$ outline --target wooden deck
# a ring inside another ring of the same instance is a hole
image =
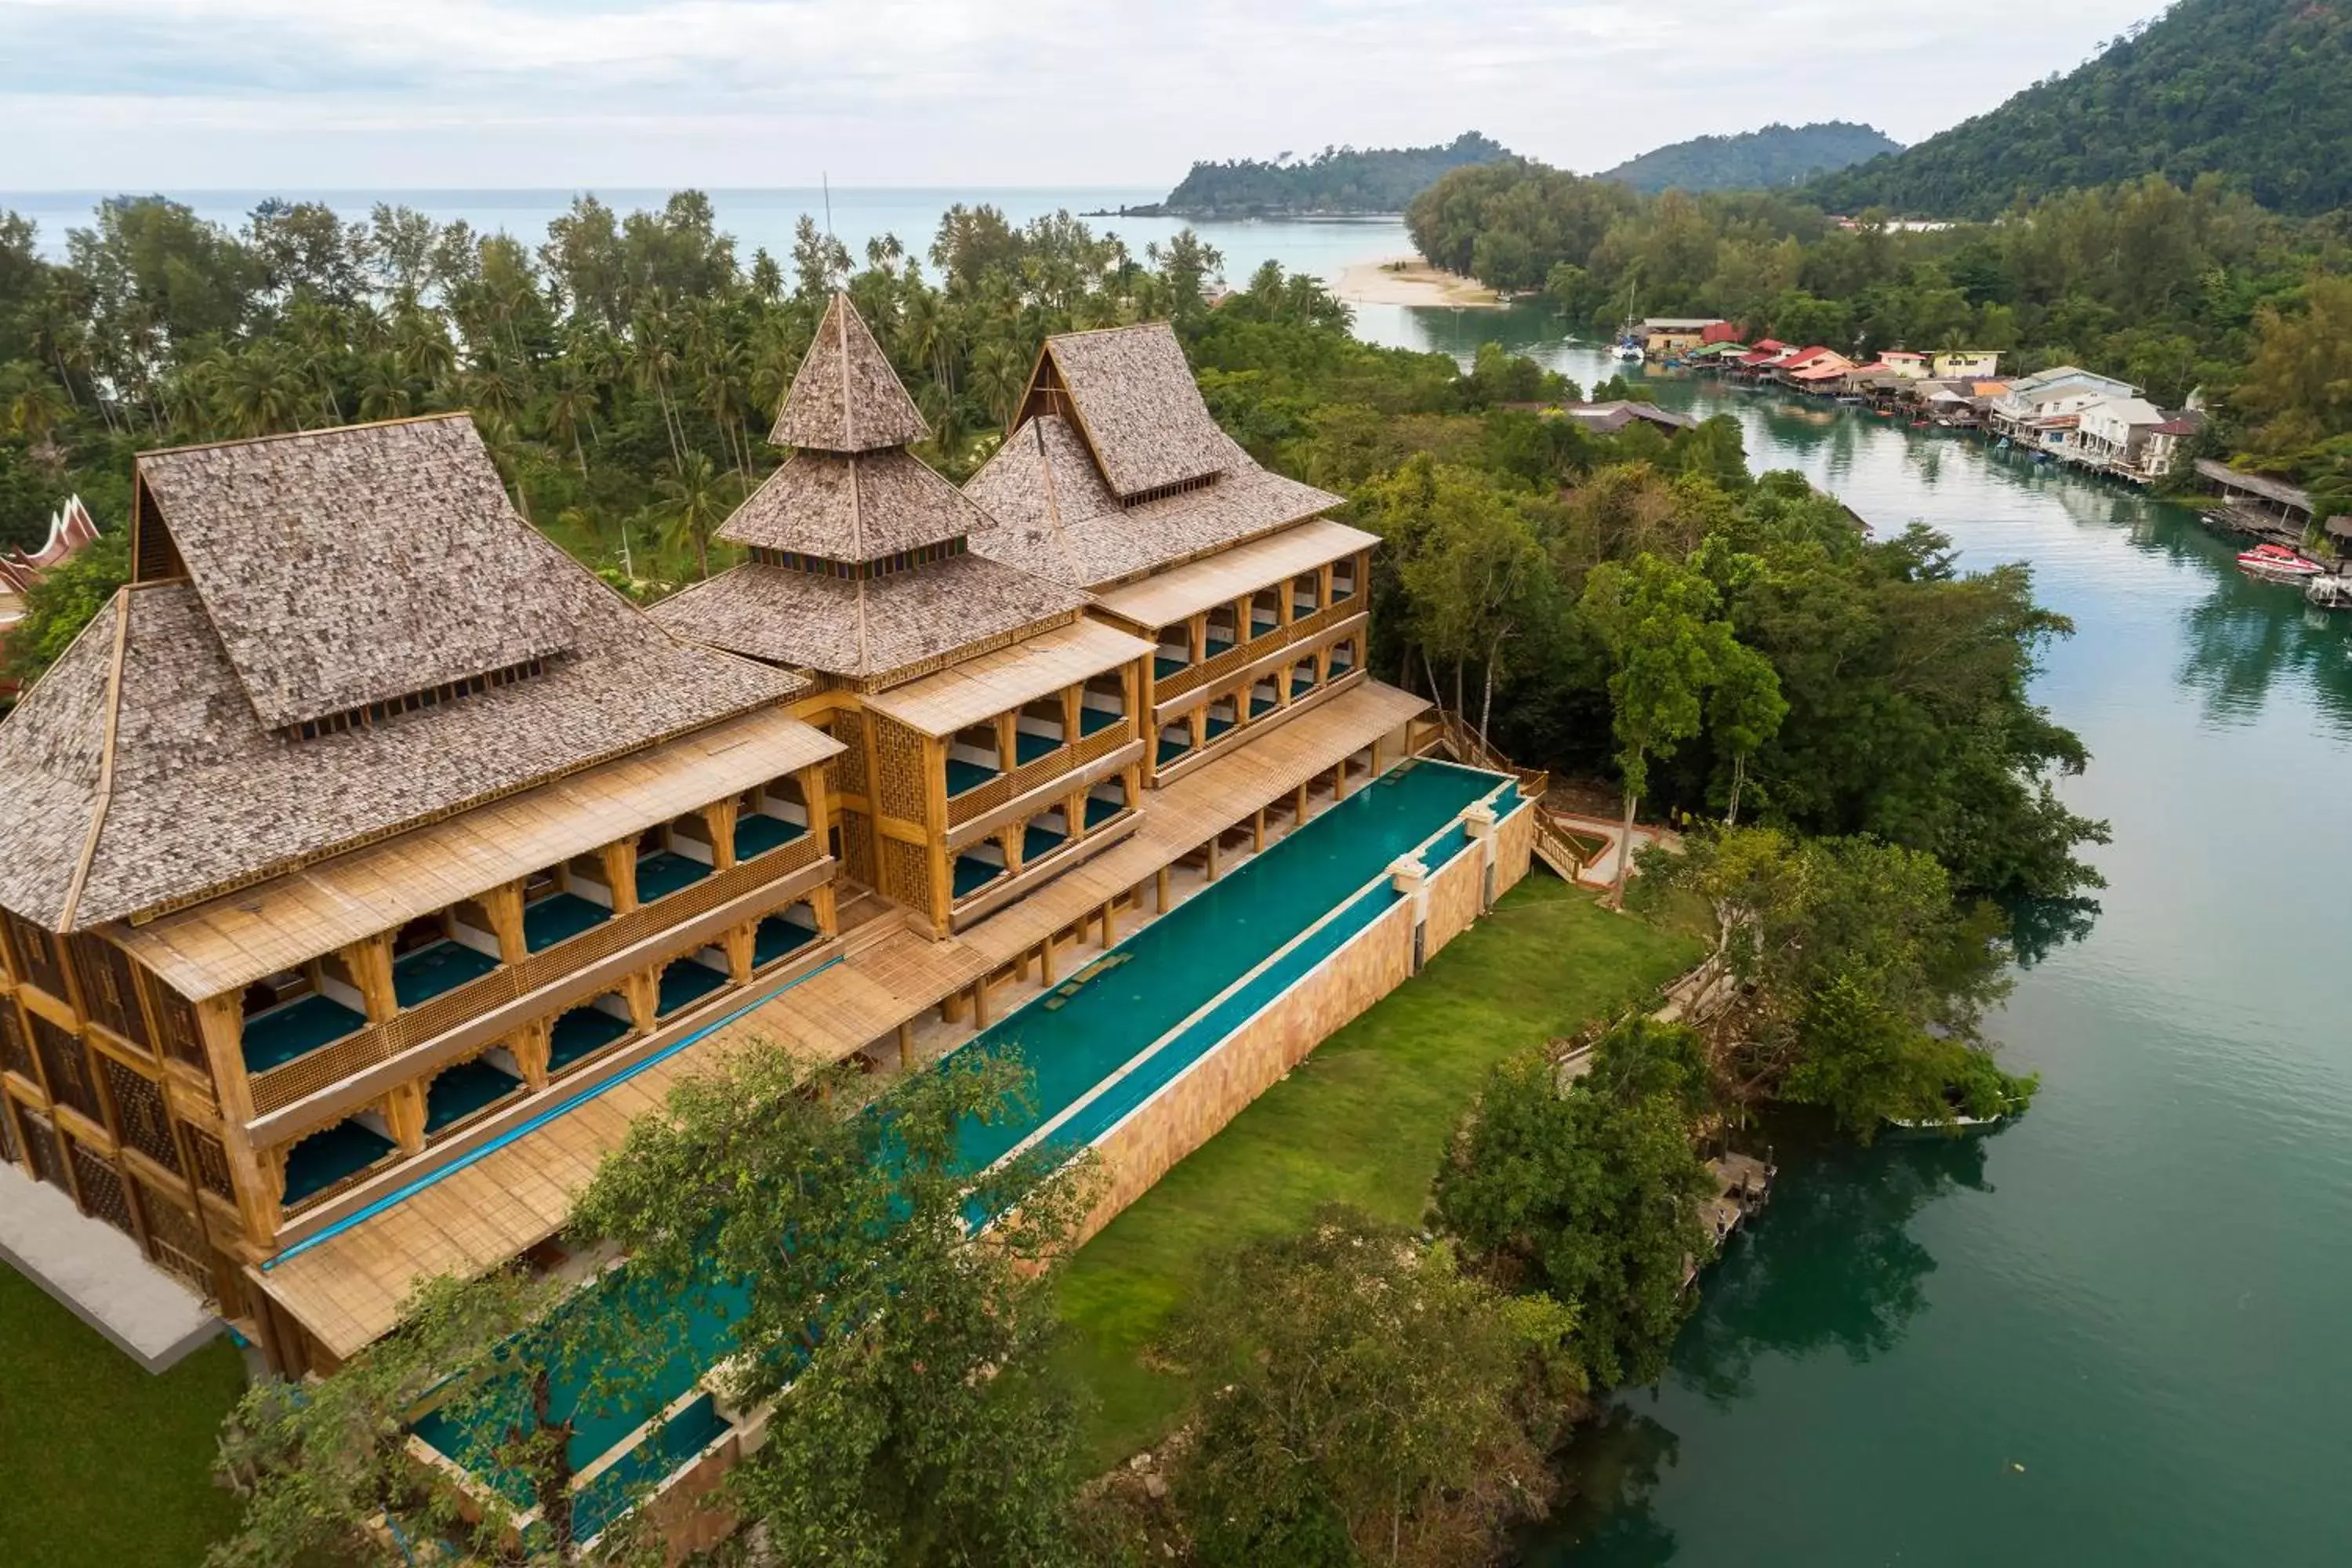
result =
[[[900,927],[860,945],[773,1002],[405,1199],[267,1270],[250,1271],[265,1290],[337,1356],[347,1356],[392,1328],[415,1285],[438,1274],[480,1272],[560,1231],[575,1194],[636,1115],[660,1106],[670,1086],[741,1041],[763,1036],[823,1062],[843,1059],[989,975],[1193,850],[1402,726],[1428,704],[1395,689],[1368,682],[1146,797],[1140,826],[1129,837],[1000,914],[954,938],[933,942]]]

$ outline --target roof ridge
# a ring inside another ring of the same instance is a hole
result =
[[[109,670],[99,776],[94,791],[89,825],[58,915],[58,930],[70,931],[102,834],[110,802],[130,616],[130,597],[127,590],[118,588],[114,601],[116,618]]]
[[[470,422],[473,415],[468,407],[309,428],[145,449],[134,454],[134,462],[148,458],[241,447],[248,447],[301,438],[334,436],[393,426],[461,419]]]

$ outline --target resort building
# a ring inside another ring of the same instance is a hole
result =
[[[1035,1137],[1104,1156],[1103,1224],[1344,1022],[1403,981],[1528,871],[1537,826],[1517,778],[1423,757],[1440,731],[1367,669],[1371,536],[1328,517],[1338,498],[1263,470],[1208,416],[1172,331],[1155,324],[1050,339],[1003,447],[961,492],[908,450],[929,429],[864,322],[835,299],[771,436],[791,456],[720,530],[749,559],[641,614],[517,519],[472,425],[458,415],[146,455],[137,466],[133,581],[0,729],[0,778],[20,848],[0,866],[0,1156],[60,1188],[210,1299],[286,1373],[327,1372],[392,1328],[418,1280],[504,1264],[585,1271],[562,1247],[573,1194],[676,1079],[752,1037],[879,1074],[919,1070],[964,1046],[1018,1044],[1038,1074],[1029,1117],[974,1135],[974,1169]],[[574,1439],[583,1491],[648,1471],[698,1488],[731,1462],[764,1415],[725,1408],[688,1368],[638,1426]],[[413,1444],[464,1466],[427,1421]]]
[[[1736,329],[1720,318],[1653,318],[1643,321],[1636,331],[1646,354],[1661,358],[1683,353],[1713,341],[1709,332],[1718,332],[1725,340],[1736,334]]]
[[[275,1306],[256,1267],[632,1067],[772,974],[831,942],[834,910],[822,766],[840,746],[783,710],[805,679],[682,642],[656,626],[510,512],[502,483],[468,418],[448,416],[143,455],[135,467],[131,581],[0,727],[0,795],[11,803],[11,853],[0,860],[0,1152],[137,1240],[152,1260],[212,1299],[285,1369],[333,1363],[322,1329]]]

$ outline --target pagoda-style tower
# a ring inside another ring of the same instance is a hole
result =
[[[834,296],[770,437],[793,453],[731,516],[718,537],[749,549],[749,562],[656,605],[655,617],[677,635],[813,676],[816,689],[793,709],[849,748],[837,773],[843,858],[852,876],[907,908],[922,929],[941,937],[1017,899],[1133,827],[1142,749],[1136,708],[1144,640],[1085,616],[1086,593],[967,550],[970,535],[996,526],[977,505],[906,449],[930,431],[870,331],[845,295]]]

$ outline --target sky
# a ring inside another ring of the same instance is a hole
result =
[[[1168,187],[1196,160],[1436,142],[1475,128],[1534,158],[1588,173],[1685,136],[1830,118],[1866,121],[1909,143],[1988,108],[2042,75],[2072,68],[2161,0],[1970,0],[1957,5],[1897,5],[1886,0],[0,0],[0,190],[383,189],[695,185],[715,188],[845,184]]]

